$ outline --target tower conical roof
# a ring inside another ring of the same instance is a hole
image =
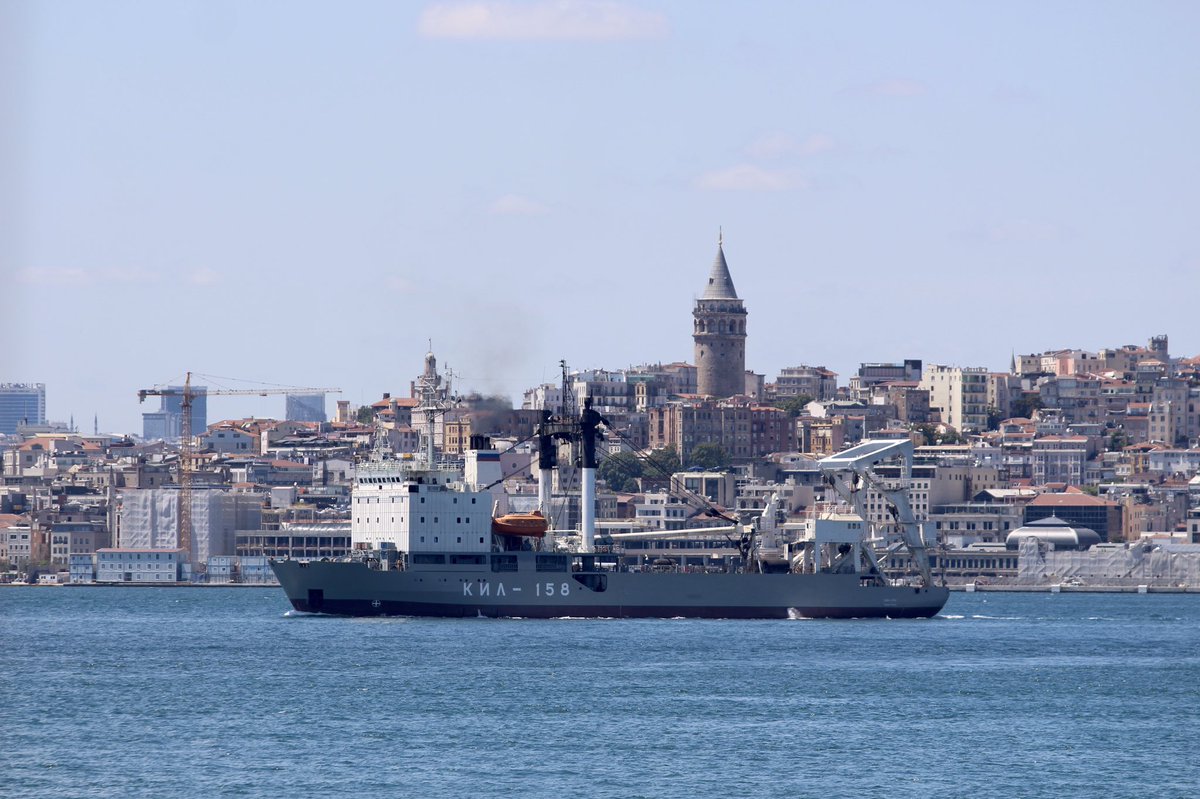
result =
[[[719,239],[717,254],[712,266],[702,299],[738,299],[723,251],[723,241]]]

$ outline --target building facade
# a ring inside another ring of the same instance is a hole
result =
[[[787,413],[777,408],[745,402],[719,402],[705,400],[675,403],[649,410],[649,446],[654,449],[674,447],[685,460],[697,446],[708,443],[717,444],[735,460],[754,459],[770,453],[791,450],[794,446],[793,426]]]
[[[327,421],[325,406],[325,393],[313,393],[309,394],[287,394],[285,412],[287,421],[323,422]]]
[[[805,396],[813,400],[822,401],[833,399],[837,394],[837,374],[822,366],[816,367],[802,365],[800,366],[783,368],[777,377],[771,394],[773,399],[778,400],[801,397]]]
[[[975,431],[986,430],[988,426],[988,371],[981,367],[964,368],[930,364],[925,370],[919,388],[929,391],[929,405],[941,411],[941,421],[960,431]]]
[[[30,425],[35,426],[46,426],[46,414],[45,383],[0,383],[0,434],[15,434],[18,427]]]

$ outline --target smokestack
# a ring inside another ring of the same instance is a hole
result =
[[[580,422],[582,437],[582,449],[581,535],[583,552],[594,552],[596,491],[596,476],[597,460],[596,447],[598,435],[597,428],[601,420],[600,415],[591,408],[592,400],[590,396],[585,401]]]
[[[583,467],[582,471],[581,514],[582,552],[594,552],[596,488],[596,468]]]
[[[546,431],[550,416],[550,411],[543,411],[543,418],[538,437],[538,508],[546,518],[550,519],[551,507],[553,472],[556,465],[557,457],[556,445],[553,439]]]

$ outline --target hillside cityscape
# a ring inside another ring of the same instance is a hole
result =
[[[1101,348],[1011,354],[1009,371],[925,362],[917,352],[897,362],[865,361],[848,377],[817,365],[797,364],[769,377],[746,367],[746,342],[754,328],[720,244],[693,310],[694,361],[563,370],[561,380],[528,387],[518,408],[507,398],[459,392],[432,350],[394,390],[360,407],[320,389],[225,390],[205,385],[203,375],[185,385],[125,389],[152,401],[139,434],[83,433],[78,421],[47,422],[45,383],[0,384],[0,569],[6,582],[270,582],[269,558],[344,558],[354,546],[352,492],[357,465],[368,458],[403,458],[432,444],[441,457],[464,463],[476,486],[492,491],[498,511],[529,509],[537,495],[538,448],[532,440],[543,413],[592,404],[606,427],[595,510],[599,535],[657,530],[665,535],[642,544],[655,557],[676,557],[684,567],[727,545],[696,530],[722,523],[711,507],[744,517],[762,512],[774,496],[784,524],[808,517],[830,501],[815,462],[868,439],[912,439],[917,459],[907,487],[944,580],[974,586],[1046,585],[1184,588],[1200,584],[1200,360],[1171,354],[1167,334],[1153,334],[1144,345],[1100,341]],[[207,400],[211,395],[277,393],[286,405],[282,418],[208,419]],[[557,466],[553,529],[572,530],[580,524],[575,463],[568,456]],[[191,541],[181,542],[180,471],[187,469]],[[887,525],[886,504],[868,500],[872,524]],[[435,394],[437,411],[421,401],[421,386]],[[888,565],[905,567],[898,554]]]

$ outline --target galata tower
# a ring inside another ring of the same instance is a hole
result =
[[[745,352],[747,311],[737,295],[723,251],[723,236],[719,236],[717,253],[702,295],[695,302],[694,315],[694,329],[695,361],[697,368],[697,391],[701,395],[723,398],[745,393]]]

